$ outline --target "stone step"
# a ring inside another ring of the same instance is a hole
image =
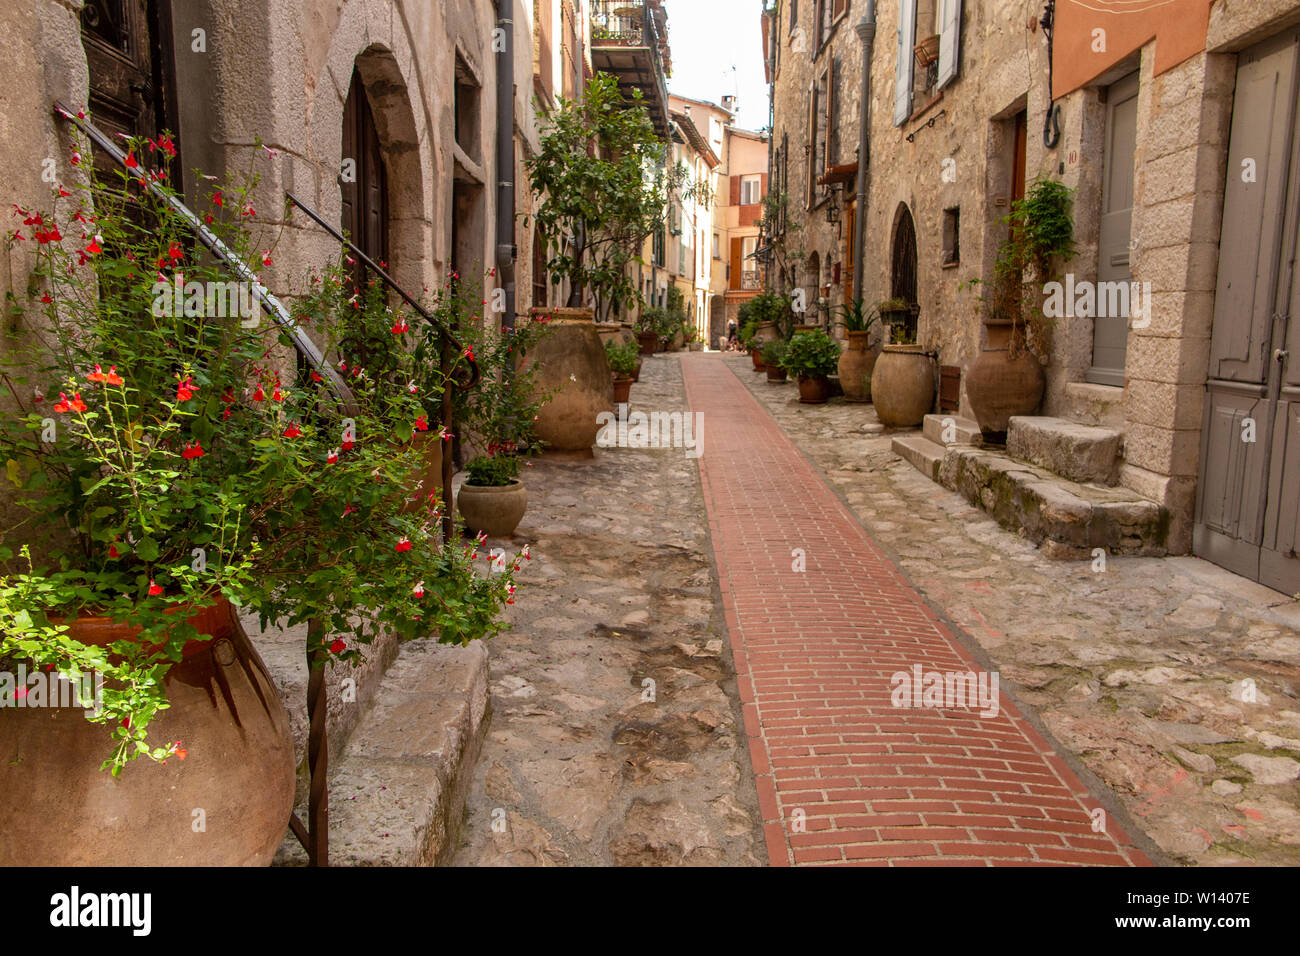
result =
[[[344,866],[431,866],[449,863],[456,849],[465,802],[489,721],[488,652],[481,642],[466,647],[439,645],[430,640],[405,644],[382,681],[373,701],[341,752],[331,749],[329,772],[330,864]],[[289,833],[276,856],[276,865],[305,865],[306,855],[295,837]],[[306,798],[299,800],[295,812],[306,822]]]
[[[977,422],[951,414],[927,414],[924,419],[923,427],[924,437],[930,441],[941,446],[946,446],[950,444],[977,445],[981,443],[981,432]]]
[[[1084,483],[1093,482],[1112,486],[1118,483],[1122,452],[1123,433],[1113,429],[1084,425],[1058,418],[1031,416],[1019,416],[1010,418],[1007,441],[1007,454],[1041,467],[1072,481]]]
[[[1016,532],[1041,545],[1049,557],[1086,560],[1098,548],[1113,554],[1165,555],[1170,519],[1167,509],[1127,489],[1075,482],[1035,465],[1025,463],[1001,452],[953,445],[947,449],[939,469],[939,482],[990,514],[1005,529]]]
[[[945,448],[924,436],[916,434],[894,436],[891,441],[891,450],[906,460],[933,481],[939,481],[939,471],[945,455]]]

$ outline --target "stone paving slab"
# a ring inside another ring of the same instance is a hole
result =
[[[726,641],[695,462],[681,449],[607,448],[585,462],[541,457],[524,473],[530,504],[511,549],[530,542],[533,558],[524,568],[509,619],[514,629],[490,641],[492,720],[472,784],[456,866],[650,865],[757,865],[765,861],[754,780],[746,753],[731,650]],[[631,412],[684,412],[686,407],[678,361],[673,356],[648,357],[631,395]]]
[[[1109,557],[1104,565],[1050,561],[1034,544],[998,527],[986,514],[931,481],[890,451],[891,434],[882,433],[871,405],[799,406],[792,387],[768,386],[742,359],[721,359],[769,411],[939,614],[969,635],[1021,702],[1040,716],[1047,731],[1117,795],[1123,807],[1173,862],[1205,865],[1300,864],[1300,602],[1193,557]]]
[[[1048,742],[1044,740],[932,611],[741,382],[714,356],[692,355],[681,358],[690,406],[706,413],[708,443],[699,464],[758,791],[769,861],[774,865],[922,862],[992,865],[1000,863],[1130,865],[1150,863]],[[976,682],[992,693],[968,702]],[[936,676],[942,681],[937,699],[928,693]]]

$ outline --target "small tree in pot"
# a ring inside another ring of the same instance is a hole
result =
[[[763,344],[761,351],[762,360],[767,372],[767,381],[775,383],[782,383],[787,381],[787,369],[782,365],[786,352],[786,343],[781,340],[772,340]]]
[[[616,405],[628,402],[635,373],[640,363],[637,346],[629,344],[622,345],[610,340],[605,346],[607,355],[614,378],[614,401]]]

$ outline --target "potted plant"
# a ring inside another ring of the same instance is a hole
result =
[[[830,393],[829,375],[836,371],[841,347],[820,329],[798,331],[786,347],[782,364],[798,381],[800,397],[799,402],[807,404],[822,404],[828,400]]]
[[[1060,264],[1076,254],[1071,212],[1073,192],[1060,182],[1040,178],[1032,183],[1023,199],[1015,201],[1006,220],[1010,232],[999,248],[991,299],[978,298],[980,310],[985,314],[988,344],[971,365],[966,376],[967,395],[986,442],[1004,444],[1010,417],[1033,414],[1041,401],[1045,386],[1044,370],[1035,350],[1046,357],[1050,350],[1051,323],[1041,309],[1043,287],[1057,278]],[[980,285],[977,278],[968,285]]]
[[[278,328],[242,306],[249,291],[193,250],[187,224],[168,202],[122,174],[59,190],[50,213],[31,212],[23,249],[33,256],[28,316],[3,363],[9,411],[0,421],[0,456],[19,495],[0,543],[0,672],[93,677],[94,705],[81,708],[0,707],[0,787],[7,799],[0,821],[0,863],[23,862],[23,846],[38,845],[44,864],[268,864],[283,837],[293,802],[295,762],[288,720],[263,665],[232,609],[254,610],[266,625],[322,621],[308,640],[319,659],[357,663],[378,629],[460,643],[496,634],[513,575],[485,581],[462,548],[441,548],[432,530],[438,503],[419,516],[405,512],[416,454],[388,437],[401,428],[419,429],[423,410],[414,395],[370,380],[352,353],[338,358],[353,390],[357,410],[343,423],[333,413],[335,396],[316,369],[289,372]],[[208,192],[203,212],[209,228],[241,259],[271,265],[273,252],[252,233],[254,184],[226,182]],[[169,139],[127,143],[139,167],[168,151]],[[27,701],[41,684],[0,679],[0,693]],[[205,838],[192,840],[195,807],[205,810]],[[336,344],[345,337],[326,320],[321,337]],[[371,323],[389,319],[358,300]],[[149,178],[165,182],[165,164]]]
[[[761,350],[762,360],[766,370],[768,383],[783,383],[787,381],[787,370],[783,365],[787,345],[782,340],[772,340],[764,343]]]
[[[663,310],[651,307],[644,307],[639,313],[636,324],[636,336],[641,356],[649,356],[655,354],[658,348],[660,338],[658,330],[662,317]]]
[[[639,363],[637,347],[632,345],[621,345],[611,342],[606,344],[606,352],[613,374],[614,405],[623,404],[629,402],[630,390]]]
[[[845,303],[837,311],[846,332],[849,344],[840,357],[838,367],[839,377],[847,402],[871,402],[870,380],[878,356],[869,347],[870,330],[879,318],[879,309],[866,310],[862,298]]]
[[[495,538],[509,537],[513,534],[526,511],[528,493],[519,478],[519,458],[511,454],[499,453],[494,455],[477,456],[469,461],[466,468],[468,474],[457,495],[457,507],[469,530]]]

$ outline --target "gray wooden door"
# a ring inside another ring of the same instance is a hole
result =
[[[1106,105],[1107,115],[1097,278],[1099,282],[1131,282],[1130,248],[1139,83],[1139,74],[1135,72],[1109,86]],[[1088,382],[1117,386],[1125,385],[1125,362],[1129,316],[1094,316],[1093,362],[1085,377]]]
[[[1300,138],[1297,134],[1297,81],[1300,77],[1300,31],[1290,30],[1240,54],[1230,142],[1204,422],[1195,542],[1195,552],[1234,571],[1288,593],[1300,592],[1300,558],[1296,552],[1300,531],[1300,368],[1294,360],[1300,323],[1291,319],[1300,305],[1300,279],[1293,269],[1300,229]]]

